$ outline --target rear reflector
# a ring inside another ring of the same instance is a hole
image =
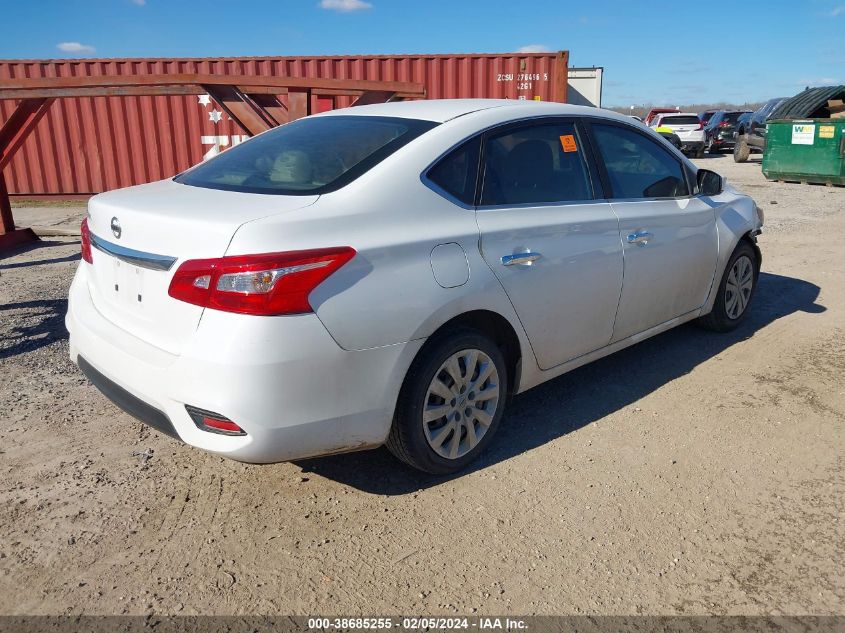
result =
[[[297,314],[314,312],[307,298],[315,288],[355,256],[356,252],[352,247],[335,247],[331,248],[252,255],[234,256],[212,259],[186,261],[179,267],[171,281],[168,293],[173,298],[203,307],[236,313],[267,316]]]
[[[232,436],[242,436],[247,435],[245,431],[235,423],[220,414],[213,412],[186,405],[186,409],[189,415],[197,427],[201,430],[214,433]]]
[[[93,264],[91,245],[91,236],[87,217],[82,222],[80,227],[81,243],[81,256],[84,261],[90,264]]]

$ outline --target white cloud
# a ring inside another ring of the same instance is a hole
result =
[[[551,50],[548,46],[540,44],[529,44],[521,47],[517,49],[516,53],[534,53],[551,52]]]
[[[840,5],[835,7],[828,13],[829,17],[837,17],[841,15],[845,15],[845,5]]]
[[[372,4],[363,0],[320,0],[319,8],[341,12],[349,12],[370,9],[374,6]]]
[[[146,0],[131,0],[132,3],[138,6],[145,6],[146,4]]]
[[[94,46],[86,45],[79,42],[62,42],[56,45],[58,49],[64,52],[77,53],[92,53],[96,50]]]

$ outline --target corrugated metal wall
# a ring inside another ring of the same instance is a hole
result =
[[[202,160],[206,154],[240,142],[245,134],[224,112],[219,121],[214,121],[220,109],[216,104],[194,96],[161,97],[107,97],[58,99],[5,171],[8,188],[12,195],[75,194],[92,193],[166,178]],[[410,81],[425,84],[428,98],[504,98],[566,101],[567,52],[495,55],[374,56],[305,58],[301,57],[204,59],[0,60],[0,78],[141,75],[175,73]],[[311,105],[314,112],[351,105],[351,97],[314,98]],[[9,117],[15,106],[12,101],[0,101],[0,125]]]

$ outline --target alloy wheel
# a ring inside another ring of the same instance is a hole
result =
[[[495,364],[487,354],[477,349],[466,349],[455,353],[445,361],[434,375],[426,394],[422,418],[423,430],[429,446],[439,455],[447,459],[457,459],[474,450],[490,428],[499,405],[500,393],[499,375]]]

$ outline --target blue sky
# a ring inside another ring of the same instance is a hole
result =
[[[845,0],[764,0],[648,3],[644,1],[488,0],[203,0],[0,0],[0,14],[5,24],[0,42],[0,58],[227,56],[490,52],[501,53],[520,50],[570,50],[570,65],[605,67],[604,104],[612,107],[646,103],[675,104],[725,100],[740,103],[796,93],[805,86],[845,82]]]

